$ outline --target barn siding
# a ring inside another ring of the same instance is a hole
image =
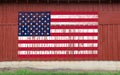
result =
[[[18,58],[17,53],[18,48],[17,45],[17,35],[18,29],[17,31],[18,21],[18,12],[21,11],[72,11],[90,11],[90,12],[94,11],[98,11],[99,15],[99,48],[99,52],[98,57],[94,58],[95,57],[89,58],[77,58],[73,60],[108,60],[113,60],[115,61],[120,60],[120,38],[120,33],[119,35],[120,29],[120,23],[119,19],[120,15],[120,5],[98,5],[94,4],[90,5],[76,5],[72,4],[66,5],[58,5],[50,4],[49,8],[48,6],[44,4],[40,5],[30,4],[29,5],[23,4],[18,5],[16,4],[3,4],[1,5],[0,6],[0,41],[0,61],[5,61],[18,60],[16,61],[23,60],[48,60],[48,59],[49,58],[34,58],[36,59],[28,58],[21,58],[23,59]],[[70,58],[68,55],[68,58],[64,60],[72,60],[70,59],[75,57],[72,57]],[[51,58],[50,60],[59,60],[57,59],[55,58]],[[114,17],[111,19],[109,18]],[[64,59],[59,59],[60,60],[62,60]]]
[[[119,40],[120,36],[120,30],[119,32],[120,28],[120,25],[118,25],[118,37],[117,41],[118,39],[117,44],[118,48],[119,58],[118,60],[120,60],[120,38]]]
[[[21,11],[65,11],[63,12],[67,11],[71,12],[73,11],[78,12],[76,11],[81,11],[85,12],[83,11],[91,12],[95,11],[99,13],[99,23],[102,24],[120,24],[119,18],[120,16],[120,5],[104,4],[100,5],[96,4],[67,4],[69,5],[65,4],[58,4],[60,5],[54,4],[47,4],[49,5],[43,4],[1,4],[0,7],[0,24],[10,24],[14,25],[12,24],[17,24],[18,16],[18,12]]]

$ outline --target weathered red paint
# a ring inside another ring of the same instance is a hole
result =
[[[114,4],[116,5],[106,4],[100,4],[102,5],[94,4],[0,4],[0,61],[13,61],[18,60],[16,61],[23,60],[73,60],[73,57],[69,57],[69,55],[68,54],[68,59],[62,59],[64,58],[59,59],[55,58],[47,59],[49,58],[34,58],[36,59],[30,58],[18,58],[17,53],[18,48],[17,43],[18,45],[17,41],[18,37],[17,32],[18,32],[17,28],[18,24],[18,12],[21,11],[57,11],[67,11],[65,12],[82,11],[82,12],[86,11],[88,12],[93,11],[91,12],[96,11],[99,13],[99,52],[98,57],[94,58],[93,57],[87,58],[78,58],[74,59],[75,60],[116,60],[114,61],[120,60],[120,38],[120,33],[119,35],[120,29],[120,20],[119,22],[120,14],[120,5]]]

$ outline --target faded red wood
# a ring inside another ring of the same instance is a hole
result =
[[[117,46],[118,42],[117,44],[118,40],[117,41],[118,37],[118,33],[119,35],[118,30],[118,25],[113,25],[113,33],[112,31],[113,37],[113,52],[114,56],[113,54],[113,60],[118,60],[119,53],[118,52],[118,44]]]
[[[119,58],[118,60],[120,60],[120,23],[118,26],[118,36],[117,43],[118,47],[117,51],[118,49],[118,53],[119,55],[118,54]]]
[[[55,4],[1,4],[0,7],[0,12],[1,10],[0,15],[1,15],[0,18],[0,23],[5,24],[17,24],[18,18],[18,12],[23,11],[35,11],[33,12],[38,11],[62,11],[60,12],[65,11],[63,12],[68,11],[70,12],[75,11],[83,11],[81,12],[88,11],[93,11],[91,12],[95,11],[99,13],[99,23],[102,24],[120,24],[119,18],[120,16],[120,5],[114,4],[115,5],[105,4],[100,4],[102,5],[94,4],[59,4],[61,5]]]
[[[69,5],[63,4],[58,5],[54,4],[40,4],[42,5],[34,4],[27,4],[29,5],[23,4],[18,4],[20,5],[14,4],[1,4],[0,7],[0,42],[0,61],[17,60],[64,60],[62,59],[63,58],[59,59],[57,57],[49,59],[47,58],[34,58],[36,59],[28,58],[18,58],[17,54],[18,48],[17,44],[18,36],[17,34],[18,32],[17,28],[18,24],[18,12],[21,11],[56,11],[71,11],[69,12],[78,11],[88,11],[92,12],[94,11],[98,11],[99,15],[99,52],[98,57],[94,58],[95,57],[89,58],[75,58],[74,60],[115,60],[120,60],[120,38],[120,23],[119,19],[120,15],[119,16],[120,10],[120,5],[100,5],[92,4],[88,5],[84,4],[67,4]],[[73,56],[70,57],[68,54],[67,59],[63,59],[66,60],[70,60],[75,57]],[[112,16],[112,20],[111,18]]]
[[[1,28],[0,32],[1,36],[0,37],[2,38],[2,42],[0,42],[2,46],[2,49],[0,49],[1,53],[2,60],[12,60],[16,59],[16,57],[17,53],[16,55],[17,49],[17,28],[16,27],[18,26],[14,26],[8,25],[6,26],[0,26],[0,30]]]
[[[108,27],[108,31],[107,36],[108,34],[108,39],[106,40],[108,40],[107,44],[108,44],[107,48],[106,52],[107,51],[108,58],[110,61],[110,58],[113,59],[113,25],[109,25]]]
[[[103,34],[103,25],[99,25],[98,36],[99,41],[98,39],[99,43],[98,41],[98,56],[100,56],[96,59],[99,60],[103,60],[103,46],[102,46],[104,42],[103,41],[103,37],[104,39]]]
[[[77,58],[73,60],[119,60],[118,56],[120,55],[119,47],[120,41],[119,43],[119,39],[116,38],[119,37],[119,33],[115,32],[118,31],[116,28],[117,25],[100,25],[99,28],[100,26],[99,31],[99,53],[97,58]],[[2,36],[0,39],[2,47],[0,51],[1,55],[0,60],[48,60],[48,59],[49,58],[45,59],[47,58],[34,58],[36,59],[28,58],[30,59],[26,58],[23,58],[21,59],[17,57],[17,49],[18,51],[17,47],[18,49],[17,44],[17,28],[16,24],[15,26],[9,25],[5,25],[7,26],[0,26],[0,33],[1,31],[0,35]],[[53,58],[49,59],[49,60],[63,60],[62,59]],[[64,59],[65,60],[72,60],[70,59],[75,57],[72,57],[70,58],[68,54],[68,58],[66,59]],[[118,27],[119,29],[120,27],[120,26]]]

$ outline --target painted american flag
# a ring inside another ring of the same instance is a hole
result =
[[[25,57],[29,58],[27,57],[42,58],[40,57],[48,58],[52,57],[53,58],[58,57],[58,59],[61,58],[65,58],[69,56],[73,56],[75,58],[83,57],[81,58],[87,57],[94,56],[94,57],[98,55],[98,13],[96,12],[19,12],[18,17],[18,53],[19,57],[23,58]]]

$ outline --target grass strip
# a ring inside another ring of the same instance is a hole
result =
[[[6,72],[8,71],[4,72],[0,72],[0,75],[120,75],[120,72],[47,72],[49,71],[43,72],[36,72],[28,70],[18,70],[14,72]]]

